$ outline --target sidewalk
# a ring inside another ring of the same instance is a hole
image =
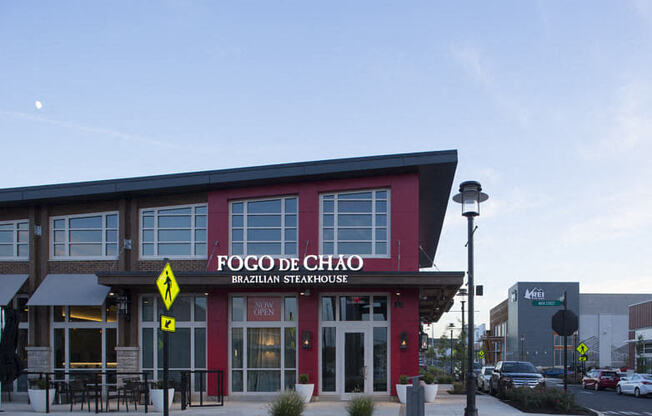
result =
[[[217,415],[240,416],[267,416],[267,403],[242,401],[227,401],[223,407],[190,408],[184,411],[180,410],[178,403],[175,403],[169,414],[180,416],[200,416]],[[440,384],[435,403],[427,403],[425,408],[427,416],[463,416],[466,405],[466,395],[452,395],[446,392],[452,386]],[[479,416],[542,416],[539,414],[526,414],[488,395],[477,395],[476,402]],[[338,401],[319,401],[307,405],[303,416],[346,416],[346,402]],[[405,407],[399,403],[382,401],[376,403],[376,410],[373,416],[405,416]],[[2,407],[5,415],[18,416],[33,416],[38,413],[33,412],[28,404],[23,402],[3,402]],[[76,416],[92,416],[95,412],[79,411],[77,405],[74,412],[69,411],[69,405],[53,405],[50,414],[61,416],[65,415]],[[123,410],[110,413],[117,416],[144,416],[143,406],[139,406],[139,412],[127,412]],[[150,415],[162,415],[150,408]]]

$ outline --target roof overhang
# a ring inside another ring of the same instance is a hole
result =
[[[419,315],[421,322],[437,322],[443,313],[447,312],[452,305],[454,296],[463,282],[464,272],[357,272],[348,274],[346,283],[313,283],[309,284],[261,283],[233,283],[233,272],[176,272],[175,277],[182,291],[186,288],[193,290],[204,291],[224,289],[232,291],[250,289],[283,289],[302,290],[308,288],[350,289],[371,288],[382,290],[400,291],[406,289],[418,289],[419,295]],[[97,272],[98,284],[109,286],[115,290],[124,289],[146,289],[154,290],[154,283],[159,273],[154,272]],[[285,274],[280,272],[281,282]]]
[[[50,185],[0,189],[0,207],[24,206],[37,203],[87,201],[150,195],[174,194],[181,192],[195,192],[275,184],[396,174],[415,173],[419,175],[419,245],[419,267],[431,267],[436,251],[457,165],[457,150],[438,151],[326,160],[175,174]]]

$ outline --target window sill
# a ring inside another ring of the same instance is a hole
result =
[[[116,257],[53,257],[55,258],[51,257],[50,256],[49,261],[59,262],[60,261],[114,261],[119,260],[119,256],[114,256]]]
[[[0,262],[29,262],[29,257],[0,257]]]

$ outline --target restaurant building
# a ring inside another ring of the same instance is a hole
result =
[[[176,317],[176,332],[170,334],[170,371],[205,369],[224,371],[224,395],[268,395],[294,386],[300,374],[307,374],[315,395],[347,399],[355,391],[382,396],[394,395],[399,376],[418,374],[419,335],[423,324],[437,321],[450,305],[463,280],[464,272],[420,272],[433,264],[457,163],[456,150],[356,158],[0,190],[0,304],[20,309],[20,349],[31,371],[60,371],[78,369],[145,371],[159,379],[163,363],[158,317],[165,310],[154,283],[168,259],[182,290],[167,315]],[[208,394],[215,394],[217,387],[208,377]],[[9,388],[24,390],[24,381]]]

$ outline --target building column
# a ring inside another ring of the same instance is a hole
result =
[[[299,355],[297,376],[300,374],[307,374],[309,379],[309,384],[314,384],[313,398],[319,395],[320,382],[319,377],[319,313],[319,295],[316,290],[310,296],[298,296],[298,313],[297,348],[297,354]],[[302,343],[302,337],[304,332],[311,332],[312,346],[308,349],[304,349]]]

